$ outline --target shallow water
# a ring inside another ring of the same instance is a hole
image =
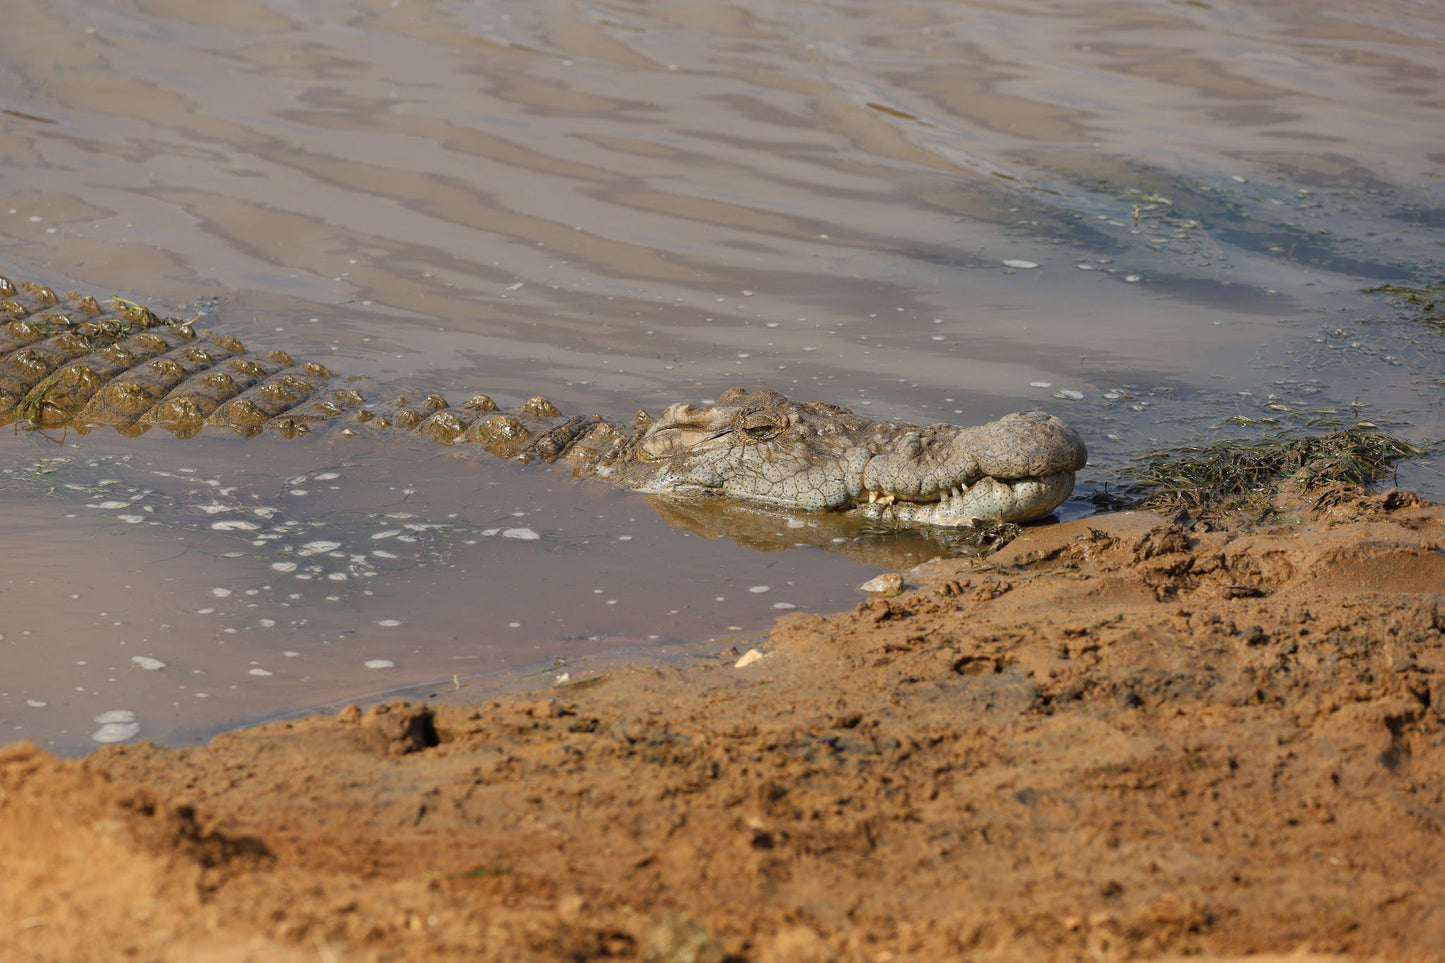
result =
[[[563,410],[626,418],[636,409],[710,398],[731,384],[774,388],[892,419],[978,422],[1024,406],[1046,406],[1082,428],[1094,457],[1085,492],[1149,445],[1298,430],[1368,418],[1416,441],[1444,437],[1445,335],[1404,321],[1369,285],[1440,278],[1445,10],[1431,3],[686,3],[236,2],[13,0],[0,42],[0,273],[139,300],[386,386],[516,402],[541,391]],[[760,632],[783,603],[824,610],[850,604],[858,581],[935,548],[870,538],[824,531],[813,547],[771,552],[674,528],[642,498],[422,446],[124,439],[100,431],[55,445],[33,436],[0,441],[1,732],[76,752],[98,733],[184,741],[241,721],[416,683],[484,676],[617,650]],[[810,542],[779,518],[751,532],[722,525],[748,545]],[[1438,457],[1404,467],[1401,482],[1445,497]],[[265,525],[226,533],[211,526],[232,516]]]

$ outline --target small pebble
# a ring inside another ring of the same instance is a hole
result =
[[[904,582],[902,575],[896,572],[889,572],[878,575],[859,586],[860,591],[880,597],[891,597],[902,593]]]
[[[759,661],[764,658],[764,654],[755,648],[750,649],[739,658],[735,664],[735,668],[745,668]]]

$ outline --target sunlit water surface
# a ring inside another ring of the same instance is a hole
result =
[[[486,391],[508,404],[542,392],[564,411],[626,417],[742,384],[838,403],[887,419],[975,423],[1021,407],[1046,407],[1080,427],[1094,457],[1080,493],[1094,491],[1150,446],[1304,431],[1369,419],[1417,442],[1442,438],[1445,337],[1364,288],[1441,279],[1445,10],[1433,3],[712,2],[692,3],[11,0],[0,37],[0,273],[135,300],[371,381],[371,394]],[[0,734],[75,753],[109,739],[197,740],[225,726],[398,688],[560,675],[616,652],[648,658],[746,644],[783,611],[844,608],[874,571],[908,565],[941,547],[782,516],[716,520],[566,477],[411,441],[124,438],[98,432],[0,441]],[[1404,466],[1400,482],[1445,497],[1438,456]]]

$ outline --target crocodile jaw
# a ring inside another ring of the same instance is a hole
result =
[[[863,497],[854,499],[866,517],[907,525],[961,526],[980,521],[1022,522],[1045,517],[1066,500],[1073,490],[1074,473],[1086,463],[1087,453],[1078,432],[1057,418],[1042,411],[1015,412],[985,425],[970,427],[935,425],[919,428],[904,426],[888,444],[875,448],[863,471]]]
[[[901,501],[886,495],[857,504],[851,511],[871,521],[910,526],[926,525],[948,527],[968,526],[978,521],[1025,522],[1045,517],[1065,501],[1073,491],[1075,472],[1065,471],[1034,478],[1001,480],[986,476],[971,485],[949,493],[934,501]]]

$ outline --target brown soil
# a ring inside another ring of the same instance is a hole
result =
[[[835,617],[795,616],[778,624],[760,661],[737,669],[734,656],[678,670],[638,669],[483,705],[381,706],[226,734],[204,748],[117,747],[63,762],[22,743],[0,753],[0,958],[221,960],[570,959],[724,960],[1075,959],[1307,952],[1409,960],[1445,958],[1445,511],[1397,493],[1350,501],[1304,523],[1251,532],[1182,530],[1153,515],[1127,514],[1032,530],[989,561],[946,560],[906,574],[915,588]]]

